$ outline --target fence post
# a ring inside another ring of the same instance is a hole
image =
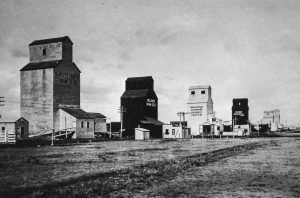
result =
[[[52,138],[51,145],[52,146],[54,146],[54,128],[52,131],[52,137],[51,140]]]

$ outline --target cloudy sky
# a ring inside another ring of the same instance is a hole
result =
[[[300,102],[300,0],[251,0],[247,1],[231,0],[183,0],[179,1],[173,0],[112,0],[108,1],[76,0],[65,1],[59,0],[36,1],[24,0],[0,0],[0,96],[6,96],[6,107],[0,107],[1,117],[15,117],[19,115],[20,91],[19,70],[29,62],[28,51],[28,44],[34,40],[57,37],[68,35],[73,42],[74,61],[81,70],[81,105],[84,110],[100,112],[115,120],[119,120],[118,109],[120,102],[120,97],[124,91],[126,77],[153,75],[155,90],[159,99],[159,119],[165,122],[178,119],[176,112],[186,110],[187,90],[189,86],[211,84],[215,111],[220,119],[230,120],[231,114],[232,98],[249,97],[250,117],[252,121],[261,120],[264,110],[277,108],[281,110],[281,119],[290,123],[299,122]]]

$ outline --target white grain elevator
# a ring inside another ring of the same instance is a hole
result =
[[[208,120],[208,116],[209,114],[213,114],[213,102],[211,94],[211,87],[208,85],[203,85],[201,86],[192,86],[188,89],[188,93],[187,112],[189,113],[187,117],[188,126],[191,128],[191,134],[194,135],[200,135],[200,131],[199,130],[200,126]]]

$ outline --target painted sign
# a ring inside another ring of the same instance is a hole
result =
[[[75,105],[63,104],[59,104],[59,108],[79,108],[80,106],[79,105]]]
[[[244,116],[244,113],[241,111],[235,111],[233,115],[238,116]]]
[[[191,106],[190,109],[191,107],[190,111],[191,109],[191,116],[202,116],[203,106]]]
[[[146,106],[155,107],[156,107],[156,101],[153,99],[147,99],[146,104]]]
[[[58,80],[59,84],[63,84],[76,85],[78,82],[79,76],[77,75],[73,75],[68,73],[56,72],[55,71],[55,76]]]

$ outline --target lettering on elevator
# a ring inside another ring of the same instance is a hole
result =
[[[194,106],[190,107],[191,112],[191,116],[202,116],[203,106]]]
[[[146,106],[155,107],[156,107],[156,101],[153,99],[147,99]]]
[[[233,115],[238,116],[244,116],[243,112],[241,111],[235,111]]]
[[[59,84],[63,84],[74,85],[78,84],[78,82],[79,76],[77,75],[73,75],[68,73],[56,72],[55,71],[55,76],[58,80]]]

